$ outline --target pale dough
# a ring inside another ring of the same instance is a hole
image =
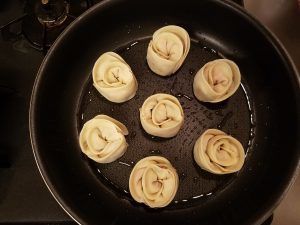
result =
[[[130,175],[129,182],[129,186],[130,192],[135,201],[145,204],[152,208],[164,207],[168,205],[174,198],[176,194],[178,187],[179,181],[178,176],[176,171],[168,160],[163,157],[157,156],[151,156],[143,159],[138,162],[134,167]]]
[[[173,25],[169,25],[161,28],[154,33],[152,39],[149,44],[147,52],[147,56],[146,58],[149,66],[152,71],[157,74],[163,76],[167,76],[172,74],[176,72],[183,63],[189,51],[190,47],[190,38],[187,32],[182,28],[178,26]]]
[[[245,156],[244,149],[242,145],[238,140],[227,134],[219,130],[215,129],[208,129],[199,137],[194,146],[194,158],[197,164],[203,169],[209,172],[216,174],[226,174],[235,172],[240,170],[244,164],[244,160]]]
[[[93,85],[99,92],[102,95],[111,102],[120,103],[127,101],[134,97],[136,93],[138,86],[137,80],[132,71],[129,65],[125,62],[123,58],[117,54],[113,52],[106,52],[99,57],[94,66],[92,74],[93,76]]]
[[[146,132],[150,134],[155,136],[167,138],[175,136],[179,131],[184,121],[184,115],[183,110],[180,103],[177,98],[171,95],[159,93],[151,96],[146,99],[140,109],[140,118],[142,126]]]
[[[122,156],[125,152],[128,146],[124,135],[128,135],[128,131],[125,125],[118,121],[108,116],[104,115],[99,115],[85,123],[80,133],[79,137],[79,141],[82,152],[90,158],[95,161],[99,163],[109,163],[114,161]]]
[[[205,64],[197,73],[194,78],[193,89],[194,93],[198,100],[205,102],[219,102],[224,100],[228,98],[234,94],[238,88],[240,84],[241,80],[241,76],[240,71],[237,65],[233,61],[226,59],[216,59],[218,60],[211,61]]]

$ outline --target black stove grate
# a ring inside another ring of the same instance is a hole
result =
[[[56,1],[59,2],[63,2],[67,8],[62,12],[65,13],[65,17],[61,23],[57,24],[57,26],[50,26],[46,23],[41,23],[39,17],[41,12],[36,10],[41,3],[41,1],[37,0],[26,0],[22,6],[23,10],[23,14],[18,17],[12,19],[5,24],[0,26],[0,31],[2,35],[4,40],[9,41],[13,41],[19,38],[25,38],[29,42],[31,46],[39,51],[46,53],[52,44],[63,30],[82,13],[96,3],[92,0],[81,0]]]

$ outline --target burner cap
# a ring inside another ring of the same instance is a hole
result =
[[[47,27],[53,27],[61,25],[66,19],[68,15],[69,11],[69,5],[66,1],[62,0],[42,0],[37,2],[35,6],[35,14],[41,24],[46,26]]]
[[[48,49],[63,30],[79,15],[92,5],[91,4],[90,1],[86,0],[75,1],[57,0],[36,0],[34,1],[28,1],[25,7],[25,12],[27,15],[22,21],[22,32],[26,38],[31,44],[34,47],[39,50],[43,50],[44,51]]]

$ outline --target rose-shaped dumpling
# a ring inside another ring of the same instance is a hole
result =
[[[135,201],[140,203],[144,203],[152,208],[163,207],[167,206],[173,199],[177,191],[178,187],[178,176],[175,169],[174,169],[169,161],[163,157],[157,156],[151,156],[143,159],[138,162],[134,167],[130,175],[129,182],[129,186],[130,192]]]
[[[167,138],[175,136],[179,131],[183,123],[184,119],[184,115],[183,110],[180,103],[177,98],[171,95],[167,94],[156,94],[147,98],[140,109],[140,118],[142,126],[146,132],[152,135]]]
[[[92,74],[93,78],[93,84],[96,89],[107,99],[112,102],[119,103],[124,102],[134,97],[136,93],[138,86],[137,81],[129,65],[125,62],[123,58],[117,54],[113,52],[106,52],[99,57],[95,64],[93,68]]]
[[[245,154],[243,147],[240,142],[231,136],[219,130],[215,129],[208,129],[199,137],[194,146],[194,158],[197,164],[203,169],[212,173],[217,174],[226,174],[235,172],[241,169],[244,163]]]
[[[241,76],[240,71],[237,65],[233,61],[225,59],[216,59],[218,60],[211,61],[205,64],[197,73],[194,78],[193,87],[194,93],[198,100],[206,102],[219,102],[224,100],[228,98],[233,95],[238,88],[240,84],[241,80]]]
[[[124,136],[128,134],[128,131],[125,125],[114,119],[108,116],[104,115],[99,115],[85,123],[80,133],[79,137],[79,141],[82,152],[90,158],[95,161],[99,163],[109,163],[114,161],[122,156],[125,152],[128,146],[128,145]]]
[[[149,44],[147,52],[147,61],[150,68],[153,72],[159,75],[163,76],[167,76],[172,74],[176,72],[183,63],[189,51],[190,47],[190,39],[187,31],[178,26],[170,25],[161,28],[154,33],[152,39]]]

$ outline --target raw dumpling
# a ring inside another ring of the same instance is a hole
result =
[[[114,119],[108,116],[104,115],[99,115],[85,123],[80,133],[79,137],[79,141],[82,152],[90,158],[95,161],[99,163],[109,163],[114,161],[122,156],[125,152],[128,146],[128,145],[124,136],[128,134],[128,131],[125,125]]]
[[[146,132],[152,135],[167,138],[175,136],[179,131],[183,123],[184,119],[184,115],[183,110],[180,103],[177,98],[171,95],[167,94],[156,94],[147,98],[140,109],[140,118],[142,126]]]
[[[124,61],[122,57],[117,54],[113,52],[106,52],[99,57],[94,66],[92,74],[93,76],[93,84],[96,89],[107,99],[112,102],[119,103],[124,102],[134,97],[136,93],[138,86],[137,81],[129,65]]]
[[[245,154],[243,147],[240,142],[231,136],[219,130],[215,129],[208,129],[199,137],[195,144],[194,149],[194,158],[197,164],[203,169],[212,173],[217,174],[226,174],[235,172],[241,169],[244,163]]]
[[[182,28],[178,26],[171,25],[160,28],[153,35],[153,39],[150,41],[147,52],[147,61],[150,68],[153,72],[159,75],[163,76],[167,76],[172,74],[176,72],[183,63],[189,51],[190,47],[190,39],[188,33]]]
[[[152,208],[163,207],[167,206],[173,199],[176,194],[178,187],[179,182],[178,177],[176,171],[168,160],[163,157],[157,156],[151,156],[143,159],[138,162],[134,167],[130,175],[129,182],[129,186],[130,192],[135,201],[145,204]]]
[[[235,93],[239,86],[241,81],[241,75],[238,67],[233,61],[225,59],[219,59],[206,63],[197,73],[194,78],[193,87],[194,93],[198,100],[206,102],[219,102],[224,100],[228,98]]]

